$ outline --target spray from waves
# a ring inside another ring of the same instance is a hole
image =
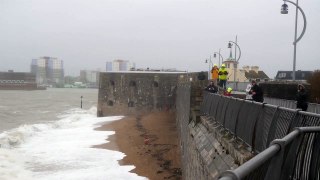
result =
[[[31,180],[32,178],[31,173],[32,175],[31,171],[27,170],[24,168],[25,162],[25,160],[23,156],[21,156],[13,150],[6,149],[4,148],[0,148],[0,179],[3,180],[23,180],[21,179],[27,180]]]
[[[92,145],[102,144],[108,142],[104,139],[115,132],[97,131],[92,130],[100,125],[102,122],[118,120],[123,116],[99,118],[96,117],[96,108],[94,107],[88,110],[78,109],[71,109],[62,113],[57,121],[50,123],[43,124],[23,125],[18,128],[7,131],[0,134],[0,160],[1,164],[0,169],[0,179],[28,180],[29,179],[47,179],[51,180],[62,179],[106,179],[106,177],[112,177],[112,179],[146,179],[130,172],[135,166],[119,166],[117,161],[121,159],[126,155],[120,152],[91,148]]]
[[[57,117],[60,119],[52,123],[43,124],[23,125],[17,128],[8,131],[4,131],[4,132],[0,134],[0,148],[5,148],[7,149],[14,148],[27,141],[28,138],[35,136],[45,131],[60,128],[66,128],[75,127],[81,125],[85,125],[89,121],[94,118],[97,125],[102,122],[111,121],[107,118],[96,118],[96,107],[92,107],[88,110],[85,110],[77,108],[70,109],[62,113]],[[117,120],[123,118],[123,116],[113,116],[111,120]],[[93,122],[89,122],[89,124],[91,123]]]

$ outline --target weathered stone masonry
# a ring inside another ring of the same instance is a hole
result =
[[[100,73],[100,78],[98,104],[98,116],[113,115],[124,115],[144,112],[146,111],[148,112],[154,110],[167,110],[173,108],[175,104],[176,92],[177,78],[180,73],[159,73],[129,72],[120,72],[118,73],[115,72],[111,73]]]
[[[203,87],[208,83],[205,81],[198,81],[194,73],[193,75],[188,75],[183,78],[180,77],[178,82],[176,103],[177,105],[177,121],[180,133],[183,170],[183,178],[192,180],[195,179],[217,179],[220,173],[224,172],[226,170],[233,169],[247,160],[252,157],[251,153],[234,139],[223,131],[221,127],[208,117],[204,116],[200,116],[200,106],[202,102]]]

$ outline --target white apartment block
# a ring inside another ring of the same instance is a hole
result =
[[[49,85],[56,86],[54,87],[59,87],[63,86],[64,82],[64,74],[63,61],[58,59],[59,58],[52,57],[42,56],[44,57],[40,57],[37,59],[32,59],[31,68],[31,72],[36,75],[36,80],[38,84]]]
[[[135,68],[135,63],[132,63],[127,60],[122,60],[119,59],[115,60],[111,62],[106,62],[106,69],[107,73],[109,71],[129,71],[133,68]]]

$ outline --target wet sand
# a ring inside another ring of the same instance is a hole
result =
[[[106,124],[96,130],[111,130],[116,132],[116,134],[108,137],[109,143],[96,146],[98,148],[103,148],[120,151],[126,154],[126,157],[118,163],[125,165],[134,165],[136,168],[132,171],[140,176],[148,177],[150,180],[167,179],[181,179],[180,158],[181,160],[180,152],[180,148],[176,126],[174,113],[166,112],[155,112],[157,113],[152,113],[141,116],[129,116],[117,121]]]

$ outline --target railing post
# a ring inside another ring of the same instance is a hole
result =
[[[282,139],[277,139],[273,140],[270,144],[270,146],[276,145],[280,146],[280,150],[278,152],[272,159],[269,165],[269,167],[265,176],[265,180],[270,180],[268,179],[277,180],[281,180],[282,169],[284,161],[285,151],[287,144],[291,142],[300,135],[301,131],[300,130],[297,130],[293,131]]]
[[[237,176],[237,174],[230,170],[228,170],[223,172],[222,172],[219,178],[219,180],[240,180],[240,177]]]
[[[302,140],[303,140],[305,134],[303,133],[302,133],[293,141],[289,150],[287,151],[286,152],[286,159],[283,165],[282,166],[281,178],[287,179],[291,177],[295,168],[296,163],[297,159],[297,155],[299,152]],[[299,132],[301,132],[300,130]]]
[[[272,159],[270,163],[266,174],[264,179],[267,180],[271,179],[274,180],[280,180],[281,172],[281,168],[283,163],[283,159],[285,147],[286,142],[284,140],[280,139],[275,139],[277,140],[272,141],[270,146],[276,145],[280,146],[280,150]]]

